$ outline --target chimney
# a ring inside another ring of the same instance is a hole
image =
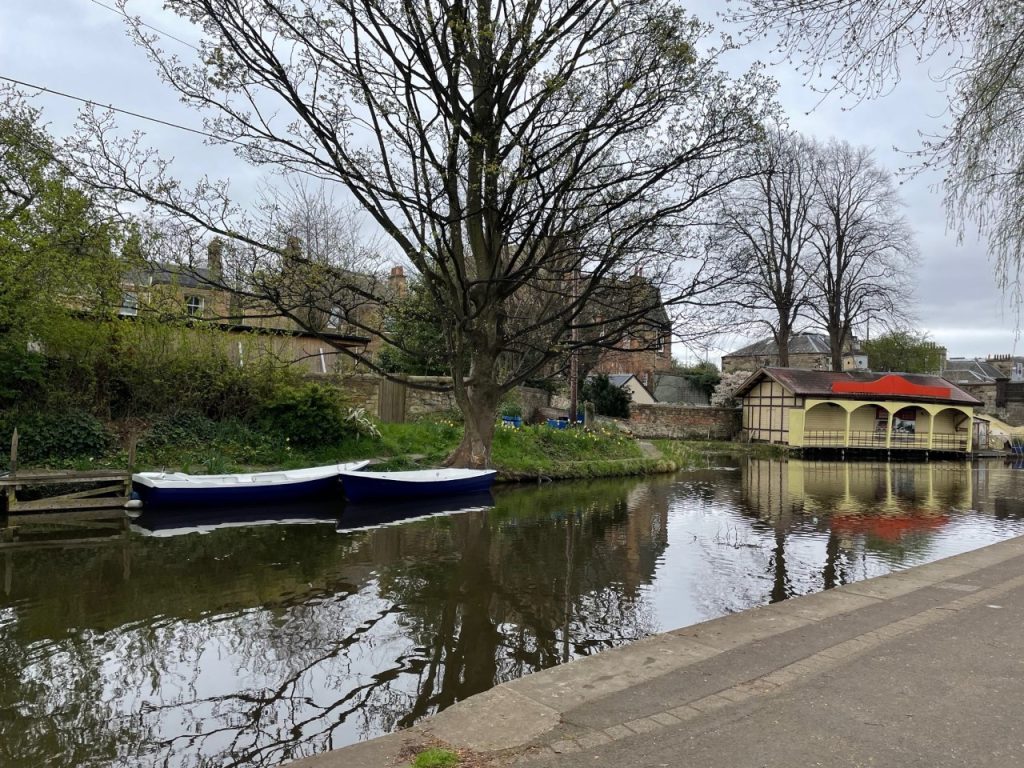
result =
[[[388,280],[389,288],[393,296],[400,298],[404,297],[407,292],[407,279],[404,273],[404,269],[400,264],[392,267]]]
[[[208,245],[207,262],[209,280],[214,283],[218,283],[222,280],[223,274],[223,256],[224,242],[220,237],[214,237]]]

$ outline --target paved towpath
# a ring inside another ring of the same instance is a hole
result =
[[[1024,536],[910,570],[684,628],[522,678],[470,698],[419,724],[416,728],[294,763],[292,768],[381,768],[406,765],[410,754],[427,743],[441,741],[475,756],[474,763],[496,766],[650,768],[696,766],[701,768],[850,767],[1024,766]]]

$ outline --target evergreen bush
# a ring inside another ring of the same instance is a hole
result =
[[[0,445],[9,446],[14,429],[18,428],[19,436],[18,456],[20,464],[103,456],[113,446],[114,438],[96,417],[80,409],[62,409],[64,410],[10,411],[0,415]],[[9,458],[7,450],[0,453],[5,466]]]
[[[348,411],[337,390],[320,384],[309,383],[299,387],[282,387],[274,398],[263,406],[259,415],[259,423],[263,429],[274,433],[298,446],[309,447],[335,443],[342,439],[361,433],[357,421],[347,419]]]
[[[581,391],[581,399],[593,403],[595,411],[598,415],[620,418],[629,418],[630,412],[631,393],[627,390],[612,384],[607,375],[598,374],[586,379]]]

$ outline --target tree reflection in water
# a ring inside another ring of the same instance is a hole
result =
[[[419,520],[381,529],[337,533],[329,526],[237,528],[165,539],[123,538],[101,547],[5,551],[5,589],[0,598],[0,765],[12,768],[47,766],[271,766],[397,729],[498,683],[657,632],[913,564],[1021,532],[1022,483],[1010,470],[983,474],[967,465],[856,465],[751,460],[735,472],[694,472],[668,478],[563,485],[503,492],[492,510]]]
[[[2,627],[0,714],[15,738],[4,738],[0,751],[2,765],[274,765],[398,728],[502,681],[649,634],[654,630],[637,588],[650,579],[665,538],[665,509],[630,509],[625,499],[629,484],[616,482],[509,495],[497,509],[339,535],[322,527],[236,529],[174,539],[125,541],[132,564],[127,580],[119,566],[123,551],[16,553],[14,588]]]

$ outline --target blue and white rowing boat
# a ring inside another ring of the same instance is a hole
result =
[[[291,502],[326,497],[339,492],[339,476],[367,465],[368,460],[310,468],[267,472],[213,475],[192,475],[184,473],[147,472],[135,473],[132,477],[133,496],[146,508],[157,506],[195,506],[253,504],[280,502]]]
[[[495,470],[449,469],[431,469],[425,470],[390,472],[372,472],[344,471],[340,473],[345,494],[348,500],[355,503],[365,503],[374,501],[460,495],[485,492],[490,490],[496,474]]]

